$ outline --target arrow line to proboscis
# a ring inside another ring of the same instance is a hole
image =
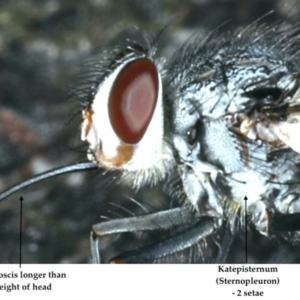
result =
[[[19,245],[20,243],[19,248],[19,266],[21,269],[22,261],[22,215],[23,211],[22,210],[23,208],[22,203],[23,205],[23,200],[24,200],[22,196],[21,196],[19,200],[20,200],[20,236]]]

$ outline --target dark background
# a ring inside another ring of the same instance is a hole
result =
[[[189,37],[196,32],[206,33],[227,21],[229,26],[234,27],[246,25],[274,9],[274,13],[265,18],[265,22],[290,19],[299,13],[300,6],[299,1],[275,0],[254,0],[248,1],[232,0],[193,0],[141,0],[114,1],[104,0],[28,0],[18,1],[0,0],[0,190],[49,169],[85,159],[84,148],[79,147],[80,107],[76,102],[67,99],[68,87],[83,61],[88,58],[96,47],[103,44],[123,29],[135,26],[154,34],[170,23],[162,42],[163,53],[168,55]],[[129,195],[141,201],[149,201],[153,210],[160,209],[159,203],[170,207],[169,200],[160,192],[161,186],[150,191],[146,188],[137,194],[119,185],[114,185],[112,179],[93,172],[93,174],[78,173],[64,176],[41,183],[14,195],[0,204],[0,263],[18,263],[19,243],[19,196],[24,196],[24,228],[23,263],[85,263],[89,261],[89,234],[91,226],[100,220],[100,215],[108,214],[112,217],[126,216],[125,212],[119,210],[108,202],[122,201]],[[249,262],[299,262],[299,249],[282,242],[270,241],[254,233],[249,233]],[[104,238],[101,244],[105,255],[110,256],[114,253],[118,253],[129,245],[139,246],[137,241],[132,242],[131,236]],[[244,236],[242,235],[235,240],[229,260],[233,262],[244,263]]]

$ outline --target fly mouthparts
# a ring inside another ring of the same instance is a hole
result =
[[[11,195],[24,188],[32,185],[38,182],[43,181],[49,178],[58,176],[64,174],[68,173],[84,171],[100,169],[97,165],[92,162],[80,162],[78,163],[77,163],[61,167],[39,174],[29,179],[15,185],[2,192],[0,195],[0,202],[4,200]]]

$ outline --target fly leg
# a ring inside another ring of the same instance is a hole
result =
[[[292,231],[300,231],[300,213],[286,214],[281,214],[277,213],[269,217],[269,229],[270,233],[280,233]]]
[[[140,216],[111,220],[94,225],[92,229],[91,240],[92,257],[93,263],[100,263],[100,257],[98,245],[98,238],[105,235],[126,232],[149,231],[160,229],[168,230],[174,228],[190,228],[194,229],[200,227],[198,237],[200,239],[212,233],[214,229],[214,224],[213,220],[202,219],[189,205],[182,207]],[[158,258],[162,256],[166,256],[184,249],[196,242],[197,237],[195,233],[185,233],[183,232],[178,235],[152,246],[149,246],[123,254],[112,260],[114,262],[141,262],[146,260]]]
[[[113,263],[149,263],[154,261],[154,260],[162,258],[182,251],[193,246],[201,240],[207,237],[213,233],[215,228],[213,218],[209,217],[203,217],[195,224],[191,227],[176,235],[153,245],[148,246],[135,250],[127,252],[115,257],[110,261]]]
[[[287,189],[286,191],[277,197],[274,202],[275,205],[268,208],[266,202],[260,201],[255,202],[250,208],[250,212],[252,216],[252,222],[261,233],[268,236],[280,236],[287,239],[291,240],[298,241],[300,236],[300,200],[299,193],[294,190]]]

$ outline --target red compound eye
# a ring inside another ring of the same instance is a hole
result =
[[[153,62],[145,58],[139,58],[125,66],[117,77],[112,87],[111,93],[110,93],[108,106],[110,121],[115,132],[122,141],[129,144],[136,144],[141,140],[150,122],[156,105],[158,94],[158,76],[156,68]]]

